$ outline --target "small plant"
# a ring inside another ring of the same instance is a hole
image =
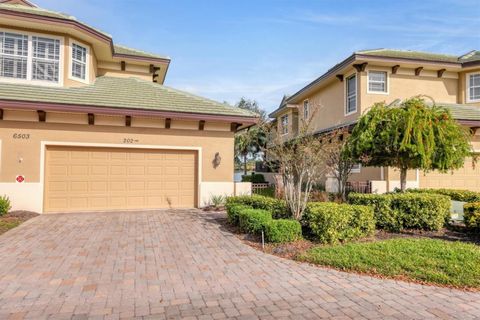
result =
[[[227,202],[226,207],[228,222],[233,225],[238,226],[239,222],[239,216],[241,211],[248,209],[254,209],[250,206],[236,203],[228,203]]]
[[[226,196],[222,195],[212,195],[210,201],[210,202],[213,206],[213,207],[217,209],[225,205],[226,201]]]
[[[9,198],[5,195],[0,197],[0,216],[7,214],[10,211],[11,207],[11,203]]]
[[[477,203],[468,203],[464,205],[464,224],[465,222],[466,227],[478,230],[480,230],[480,202],[475,202]]]

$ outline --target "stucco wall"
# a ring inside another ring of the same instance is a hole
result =
[[[229,124],[212,122],[207,121],[204,131],[198,131],[198,122],[172,120],[172,129],[145,127],[138,127],[144,123],[151,126],[155,122],[151,119],[138,119],[134,122],[136,126],[126,127],[124,117],[96,116],[96,124],[92,126],[87,125],[87,116],[80,114],[63,114],[47,113],[47,123],[39,123],[36,112],[5,111],[5,120],[0,121],[0,194],[7,194],[16,200],[14,204],[16,209],[28,209],[41,212],[41,197],[42,147],[49,142],[67,144],[96,144],[103,146],[121,146],[125,148],[143,146],[152,147],[159,146],[167,148],[190,148],[201,151],[199,191],[200,206],[205,205],[212,194],[232,194],[234,190],[233,180],[234,164],[234,135],[230,130]],[[18,174],[25,176],[25,183],[18,184],[15,180]],[[221,159],[217,167],[213,162],[217,152]],[[163,120],[157,120],[159,125],[164,124]],[[70,118],[72,123],[60,123],[67,122]]]

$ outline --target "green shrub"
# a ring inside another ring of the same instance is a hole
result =
[[[407,193],[385,194],[380,195],[374,194],[352,194],[349,195],[349,202],[353,204],[373,206],[378,228],[383,228],[392,231],[398,231],[404,229],[438,230],[443,227],[450,216],[450,207],[451,205],[449,197],[437,194],[421,193],[417,194],[413,193]]]
[[[247,233],[254,234],[260,234],[272,220],[272,214],[268,211],[260,209],[243,209],[245,210],[240,210],[239,215],[239,225],[241,230]]]
[[[242,175],[242,182],[263,183],[265,183],[266,182],[263,174],[257,174],[253,173],[249,175]]]
[[[289,218],[291,215],[285,201],[273,198],[256,195],[249,196],[243,196],[229,197],[226,202],[229,204],[234,203],[246,205],[253,207],[255,209],[259,209],[266,210],[272,213],[272,216],[277,219],[280,218]]]
[[[384,195],[370,194],[366,194],[350,193],[348,196],[348,202],[355,205],[364,205],[372,207],[374,211],[375,219],[376,223],[376,227],[380,229],[384,229],[392,231],[397,231],[401,229],[398,216],[397,217],[398,212],[392,209],[392,197]]]
[[[476,229],[480,229],[480,202],[475,202],[473,203],[468,203],[464,205],[464,221],[465,225],[469,228]]]
[[[227,215],[228,221],[230,224],[238,226],[239,224],[239,215],[242,210],[251,209],[253,208],[250,206],[245,205],[236,203],[227,203],[226,206]]]
[[[366,237],[372,235],[375,229],[375,223],[373,211],[371,207],[365,206],[344,204],[330,203],[327,202],[323,203],[309,203],[303,216],[302,221],[304,225],[308,228],[315,240],[325,243],[336,243],[340,241],[346,241]]]
[[[418,193],[439,194],[449,196],[453,201],[474,202],[480,202],[480,193],[472,191],[467,190],[445,189],[408,189],[407,192],[412,193]]]
[[[4,195],[0,197],[0,216],[7,214],[10,211],[11,207],[11,203],[8,197]]]
[[[301,224],[297,220],[285,219],[276,219],[278,220],[273,220],[265,226],[265,231],[266,241],[271,242],[278,243],[282,243],[295,241],[302,238],[302,231]]]

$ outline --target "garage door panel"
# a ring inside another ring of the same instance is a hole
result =
[[[475,191],[480,191],[480,165],[474,165],[471,158],[467,158],[465,161],[464,167],[447,173],[442,173],[435,171],[420,175],[420,188],[448,188],[463,189]]]
[[[196,200],[196,152],[191,151],[119,149],[71,147],[56,147],[47,147],[45,170],[45,211],[83,211],[150,208],[183,207],[194,207]]]

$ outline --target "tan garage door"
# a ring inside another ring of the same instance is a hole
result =
[[[453,174],[449,172],[449,173],[430,172],[426,174],[420,173],[420,188],[440,188],[463,189],[475,191],[480,191],[480,163],[473,164],[471,158],[466,159],[464,167],[458,170],[453,171]]]
[[[71,147],[51,147],[46,150],[44,208],[44,212],[89,211],[127,209],[162,208],[190,208],[195,206],[196,200],[196,152],[192,151],[101,148]]]

